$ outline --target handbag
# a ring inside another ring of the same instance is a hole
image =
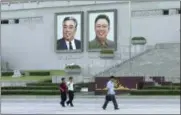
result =
[[[107,96],[106,94],[106,100],[108,101],[112,101],[112,97],[109,93]]]

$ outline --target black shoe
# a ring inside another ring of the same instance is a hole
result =
[[[75,107],[74,106],[71,102],[70,105],[71,107]]]
[[[102,107],[104,111],[106,108]]]
[[[65,107],[65,105],[62,105],[62,107]]]
[[[69,105],[69,102],[67,100],[66,104]]]
[[[60,104],[63,108],[64,107],[66,106],[62,103],[64,102],[60,102]]]
[[[119,108],[115,108],[115,110],[119,110]]]
[[[63,105],[62,101],[61,103],[60,101],[60,105]]]

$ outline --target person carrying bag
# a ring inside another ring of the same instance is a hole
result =
[[[109,82],[108,80],[107,87],[108,91],[106,96],[105,97],[105,102],[103,106],[101,107],[105,110],[110,100],[111,101],[112,101],[114,105],[114,109],[117,110],[119,109],[118,106],[115,96],[114,86],[114,82],[113,82],[115,78],[114,76],[111,76]]]

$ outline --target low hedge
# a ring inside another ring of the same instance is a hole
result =
[[[50,76],[51,74],[51,72],[49,71],[33,71],[35,72],[31,71],[33,72],[21,72],[21,75],[25,76],[23,75],[27,74],[29,76]],[[13,76],[14,72],[12,71],[10,72],[2,72],[2,74],[0,75],[5,76]]]
[[[148,87],[143,87],[143,91],[144,89],[153,90],[160,90],[164,89],[167,90],[165,89],[170,90],[180,90],[180,86],[146,86]]]
[[[68,65],[64,68],[67,69],[80,69],[82,68],[78,65]]]
[[[13,76],[14,72],[2,72],[1,75],[4,76]]]
[[[2,90],[54,90],[59,89],[59,85],[57,84],[53,84],[49,85],[51,84],[46,85],[38,84],[34,84],[36,85],[31,85],[24,87],[20,86],[14,87],[15,86],[11,87],[10,86],[6,87],[1,87]],[[76,84],[74,88],[75,92],[80,92],[80,91],[83,86],[77,85]]]
[[[175,86],[178,87],[176,86],[180,87],[181,85],[180,83],[174,83],[170,84],[162,85],[162,86],[175,87]]]
[[[60,95],[60,91],[58,90],[1,90],[1,95]]]
[[[14,91],[20,91],[18,90],[25,91],[31,91],[29,92],[34,91],[45,90],[43,91],[48,90],[59,90],[59,84],[47,83],[49,82],[45,83],[47,82],[42,82],[40,83],[30,83],[26,85],[28,86],[24,87],[20,86],[14,87],[15,86],[11,87],[10,86],[6,87],[2,87],[1,90],[4,91],[9,91],[13,93],[14,95]],[[80,83],[73,85],[75,86],[74,88],[75,92],[80,92],[81,88],[83,87],[87,87],[90,85],[87,83]],[[45,94],[46,96],[46,93]]]
[[[172,86],[181,86],[181,83],[173,83]]]
[[[1,90],[1,95],[60,95],[60,94],[59,90]],[[143,91],[141,90],[142,91],[138,90],[136,91],[131,91],[130,94],[133,95],[180,95],[180,90],[173,90],[175,91],[171,90],[165,90],[159,91],[161,90],[157,91],[151,90],[152,91],[148,90]]]
[[[180,90],[132,90],[134,91],[130,91],[130,95],[180,95]]]
[[[80,87],[88,87],[90,83],[82,83],[84,82],[75,84],[75,86]]]
[[[108,49],[104,49],[99,52],[102,54],[114,54],[114,50]]]
[[[60,88],[57,86],[33,86],[23,87],[19,86],[17,87],[1,87],[1,90],[56,90]]]
[[[38,83],[51,83],[52,85],[52,79],[48,79],[48,80],[41,81]]]
[[[55,86],[55,87],[60,85],[58,84],[52,83],[48,83],[42,82],[40,83],[28,83],[27,86],[38,86],[36,87],[41,86]]]
[[[148,42],[147,41],[144,37],[133,37],[131,41],[132,44],[135,45],[144,45]]]
[[[12,71],[10,72],[3,72],[2,71],[1,76],[6,76],[4,77],[8,76],[7,77],[15,75],[14,74],[14,72]],[[21,75],[24,76],[25,74],[25,73],[20,71]]]
[[[59,86],[59,84],[54,83],[42,82],[40,83],[28,83],[27,86]],[[75,87],[88,87],[90,85],[87,83],[78,83],[73,85],[75,85]]]
[[[29,75],[32,76],[50,76],[50,72],[48,71],[43,71],[45,72],[38,71],[40,72],[29,72]]]

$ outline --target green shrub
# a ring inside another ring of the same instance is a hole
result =
[[[131,41],[132,44],[135,45],[145,45],[147,41],[146,40],[144,37],[133,37]]]
[[[1,90],[1,95],[60,95],[60,91],[58,90]]]
[[[54,90],[59,88],[59,84],[45,82],[42,82],[38,83],[28,83],[26,87],[20,87],[22,86],[16,87],[2,87],[2,90]],[[76,83],[78,84],[74,84],[75,92],[80,92],[81,88],[85,87],[89,87],[89,83]]]
[[[114,54],[114,50],[108,49],[103,49],[99,52],[102,54]]]
[[[78,65],[68,65],[64,68],[67,69],[80,69],[82,68]]]
[[[2,72],[2,76],[13,76],[14,72]]]
[[[45,87],[43,86],[50,87],[56,87],[60,85],[56,83],[57,84],[53,83],[46,83],[42,82],[40,83],[28,83],[27,85],[28,87],[32,86],[33,87],[38,87],[40,86]],[[88,84],[90,83],[77,83],[73,85],[75,86],[73,87],[80,87],[80,88],[84,87],[88,87]]]
[[[176,87],[174,86],[179,87],[181,86],[181,84],[180,83],[174,83],[170,84],[162,85],[163,86],[172,87]]]
[[[52,79],[47,79],[49,80],[45,80],[38,83],[52,83]]]
[[[181,86],[181,83],[173,83],[172,86]]]
[[[32,76],[50,76],[50,72],[48,71],[43,72],[39,71],[40,72],[29,72],[29,75]]]
[[[83,82],[75,84],[75,87],[82,87],[80,88],[84,87],[88,87],[89,83],[84,83]]]
[[[134,90],[129,93],[132,95],[180,95],[180,90]]]
[[[43,82],[39,83],[28,83],[27,86],[56,86],[54,87],[59,86],[59,84],[51,83],[46,83]]]
[[[60,88],[57,86],[30,86],[24,87],[18,86],[16,87],[1,87],[1,90],[55,90]]]
[[[164,89],[173,90],[180,90],[180,86],[172,86],[174,87],[170,86],[146,86],[148,87],[144,87],[143,90],[145,89],[152,90],[160,90]]]

